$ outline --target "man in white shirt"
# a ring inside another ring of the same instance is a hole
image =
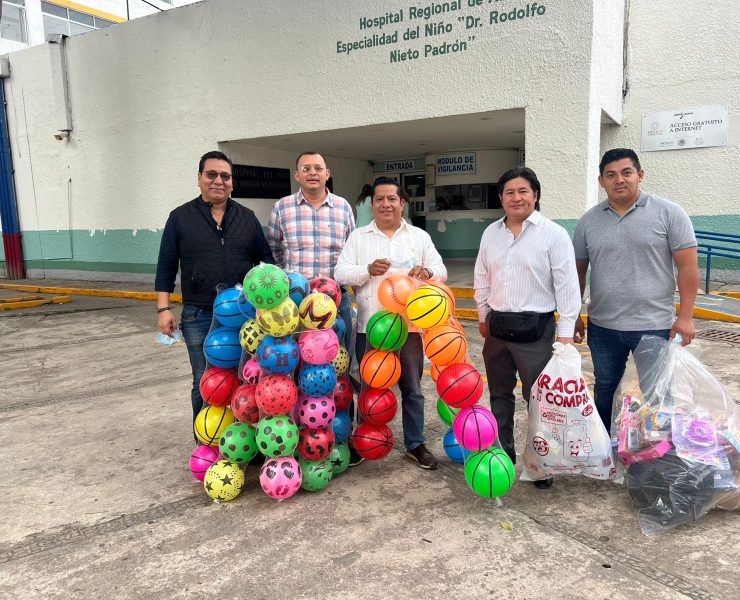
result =
[[[335,271],[335,278],[340,284],[353,286],[358,304],[356,354],[358,361],[364,356],[366,344],[365,328],[369,318],[381,309],[377,296],[378,285],[385,276],[395,273],[403,273],[425,280],[433,278],[445,282],[447,271],[429,235],[424,231],[411,225],[402,218],[404,204],[398,184],[392,179],[383,176],[374,182],[372,198],[373,221],[351,233],[340,255]],[[424,469],[437,469],[436,457],[426,448],[423,432],[424,426],[424,398],[420,384],[423,371],[423,343],[418,329],[410,326],[408,339],[400,351],[401,377],[398,384],[401,392],[403,433],[407,456]]]
[[[557,327],[557,341],[565,344],[573,343],[575,322],[580,313],[581,299],[572,243],[566,230],[539,213],[540,184],[534,172],[526,167],[516,167],[503,174],[497,184],[505,216],[488,227],[483,233],[474,273],[475,298],[478,309],[480,334],[485,338],[483,352],[492,410],[497,420],[500,443],[512,460],[516,462],[513,430],[517,371],[522,382],[522,395],[528,403],[532,386],[552,355],[556,326],[554,311],[558,310],[560,317]],[[552,478],[534,482],[539,489],[552,486]]]

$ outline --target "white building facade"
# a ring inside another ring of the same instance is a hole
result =
[[[2,0],[2,18],[0,22],[0,54],[44,43],[50,34],[76,35],[103,28],[135,18],[191,3],[197,0],[84,0],[80,2],[71,2],[67,0]]]
[[[296,189],[291,175],[296,155],[307,148],[323,152],[333,172],[333,191],[353,201],[363,186],[382,173],[396,177],[411,194],[414,222],[427,229],[445,258],[475,257],[483,228],[501,214],[494,184],[505,170],[522,162],[536,171],[543,185],[542,212],[572,230],[578,218],[601,198],[597,181],[599,156],[611,147],[632,147],[639,153],[646,173],[644,188],[682,204],[699,229],[740,233],[740,203],[732,192],[740,163],[738,129],[731,126],[740,108],[739,51],[730,33],[740,27],[740,2],[718,9],[712,0],[697,0],[680,12],[670,0],[454,0],[383,0],[374,3],[210,0],[12,53],[4,86],[24,261],[29,275],[124,279],[153,277],[161,231],[170,209],[196,196],[197,159],[208,150],[221,149],[239,166],[237,200],[254,209],[265,226],[276,194]],[[641,152],[645,114],[724,107],[726,142],[716,146],[678,145],[662,151]]]

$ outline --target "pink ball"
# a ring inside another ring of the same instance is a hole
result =
[[[208,468],[218,460],[219,454],[218,446],[198,445],[192,453],[189,462],[189,467],[194,477],[199,481],[203,481]]]
[[[328,364],[334,359],[339,350],[339,341],[335,332],[331,329],[319,329],[317,330],[308,330],[301,333],[298,341],[301,357],[304,362],[315,365]]]
[[[298,423],[310,428],[328,428],[336,415],[336,408],[334,400],[328,397],[311,397],[300,394],[297,408]]]
[[[470,451],[480,451],[486,449],[494,443],[498,434],[498,429],[496,419],[489,409],[477,404],[463,409],[455,416],[453,423],[453,432],[456,439],[463,448]]]
[[[242,371],[242,380],[245,385],[256,385],[259,381],[261,373],[259,362],[255,356],[244,363]]]
[[[256,357],[254,356],[246,362],[242,368],[242,382],[246,385],[258,385],[262,372],[260,369],[260,364]]]
[[[279,458],[270,458],[266,460],[261,469],[259,478],[261,487],[266,494],[275,499],[282,500],[290,497],[296,493],[300,488],[302,483],[302,474],[300,466],[297,460],[291,457],[281,457]]]

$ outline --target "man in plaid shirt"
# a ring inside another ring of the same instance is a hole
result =
[[[309,279],[320,276],[334,277],[334,270],[340,253],[355,224],[351,207],[345,199],[328,191],[325,185],[331,174],[322,155],[314,151],[307,151],[298,155],[294,177],[299,185],[298,193],[282,198],[275,203],[268,226],[267,239],[278,266],[288,271],[300,273]],[[339,315],[345,323],[345,334],[342,342],[349,350],[352,330],[349,293],[343,286]]]

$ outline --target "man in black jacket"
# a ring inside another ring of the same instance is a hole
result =
[[[202,195],[172,210],[166,223],[161,241],[155,283],[158,301],[158,324],[160,331],[170,336],[177,328],[177,321],[170,305],[170,295],[174,289],[178,266],[181,272],[181,283],[183,302],[181,329],[187,347],[193,375],[191,398],[194,420],[204,404],[199,389],[199,383],[206,366],[203,350],[203,343],[211,325],[213,304],[219,283],[231,287],[242,282],[245,275],[252,267],[262,262],[275,263],[260,224],[253,211],[233,201],[229,196],[233,188],[231,160],[221,152],[211,151],[201,156],[198,173],[198,185]]]

